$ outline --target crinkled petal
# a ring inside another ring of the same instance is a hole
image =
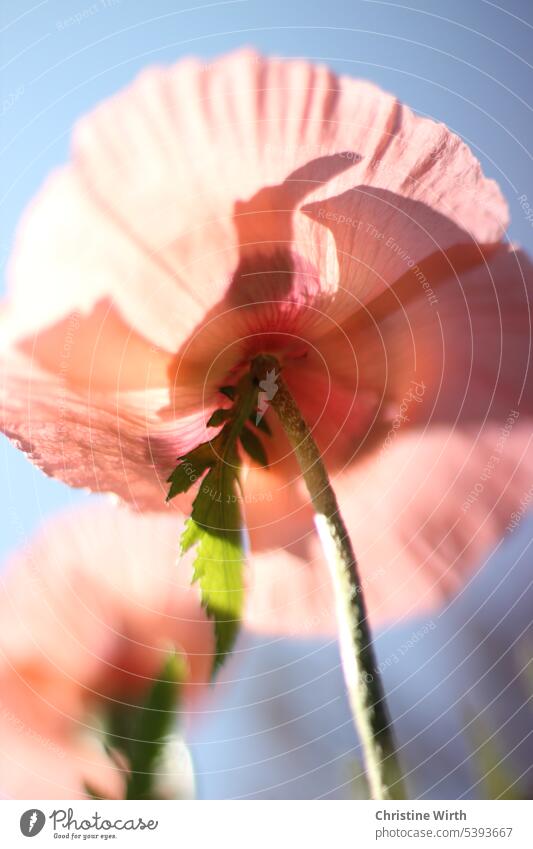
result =
[[[431,251],[470,241],[486,243],[498,240],[505,225],[505,204],[493,182],[485,179],[468,148],[443,126],[417,116],[371,84],[342,77],[301,60],[264,59],[249,51],[240,51],[207,66],[193,59],[144,72],[130,88],[105,102],[76,126],[71,164],[53,174],[23,220],[10,266],[10,304],[3,335],[31,364],[3,354],[2,420],[4,429],[48,472],[74,485],[115,492],[140,506],[163,507],[164,483],[178,456],[206,438],[205,424],[216,402],[215,389],[260,343],[278,344],[279,336],[312,345],[359,306],[390,285],[410,261],[419,262]],[[377,223],[409,254],[407,258],[378,239],[361,238],[341,216]],[[64,392],[64,411],[54,415],[57,397]]]
[[[361,370],[371,385],[373,379],[385,386],[382,419],[366,435],[362,444],[355,444],[343,470],[334,475],[334,487],[357,554],[366,597],[373,623],[435,607],[461,587],[506,533],[510,534],[529,505],[533,470],[533,395],[530,368],[533,269],[525,254],[501,248],[490,256],[486,264],[439,280],[436,304],[414,292],[408,280],[401,290],[403,301],[375,306],[375,315],[356,329],[361,335]],[[249,613],[262,629],[307,630],[309,619],[317,621],[317,631],[332,625],[334,612],[327,586],[327,574],[310,518],[295,510],[290,520],[293,538],[301,548],[285,557],[256,554]],[[262,507],[262,520],[273,536],[282,513],[274,502]],[[282,575],[294,596],[282,597]],[[344,381],[350,372],[339,367]],[[270,593],[263,589],[272,580]]]
[[[168,392],[166,388],[127,389],[123,392],[99,387],[72,385],[62,371],[50,371],[40,366],[38,360],[18,351],[9,351],[3,358],[0,376],[0,419],[3,432],[46,473],[76,487],[86,487],[96,492],[112,492],[141,509],[163,509],[168,488],[165,480],[179,458],[189,447],[210,438],[205,424],[212,407],[189,409],[182,398],[184,408],[179,431],[161,410],[168,409]]]

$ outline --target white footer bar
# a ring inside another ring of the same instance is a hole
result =
[[[301,845],[309,849],[387,847],[447,847],[520,847],[533,846],[532,802],[507,801],[378,803],[367,801],[93,801],[5,801],[0,802],[1,845],[6,847],[31,846],[35,848],[68,844],[127,847],[134,846],[212,847],[218,849],[275,849]]]

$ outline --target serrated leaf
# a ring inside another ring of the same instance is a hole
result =
[[[242,446],[251,458],[260,465],[265,467],[268,466],[268,459],[265,448],[257,435],[249,428],[245,426],[242,431],[240,437]]]
[[[202,602],[209,616],[214,620],[215,636],[215,649],[214,672],[218,669],[232,647],[239,629],[244,601],[243,571],[244,567],[244,551],[242,535],[242,519],[237,488],[240,463],[237,444],[253,411],[257,405],[257,387],[250,375],[243,375],[237,388],[228,385],[220,389],[221,393],[235,402],[231,410],[216,410],[209,420],[209,426],[225,425],[212,443],[217,445],[216,459],[208,465],[209,469],[195,498],[191,517],[187,522],[181,538],[182,554],[196,546],[193,579],[200,584]],[[258,438],[251,432],[243,438],[258,461],[266,463],[266,454]],[[177,473],[177,486],[183,485],[183,474]]]
[[[206,470],[216,462],[217,456],[212,442],[207,442],[200,445],[180,459],[178,464],[167,480],[171,485],[166,498],[167,502],[177,495],[188,491],[193,484],[197,481]]]
[[[212,414],[207,423],[207,427],[218,427],[226,422],[230,417],[231,419],[232,411],[229,409],[216,409]]]
[[[231,455],[219,461],[207,474],[194,501],[191,518],[187,522],[181,540],[182,553],[196,545],[196,557],[194,563],[194,580],[199,582],[203,604],[209,616],[214,619],[216,648],[215,652],[214,671],[218,669],[232,647],[239,629],[244,600],[244,552],[242,536],[242,520],[236,485],[237,477],[237,455],[232,450]]]

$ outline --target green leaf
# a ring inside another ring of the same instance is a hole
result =
[[[212,414],[210,418],[207,423],[207,427],[218,427],[227,421],[232,415],[232,411],[229,409],[216,409]]]
[[[235,400],[236,396],[236,387],[230,385],[226,386],[220,387],[219,391],[228,398],[233,401]]]
[[[257,412],[254,412],[249,418],[249,420],[256,428],[260,430],[268,436],[272,436],[272,431],[269,425],[264,416],[257,422]]]
[[[218,669],[231,649],[239,629],[244,600],[244,553],[242,537],[242,520],[237,488],[238,458],[234,448],[227,450],[225,457],[221,458],[205,477],[193,505],[192,515],[186,524],[181,540],[181,548],[184,553],[196,545],[196,557],[194,563],[194,580],[199,582],[203,604],[209,616],[214,619],[216,648],[214,666],[214,672]]]
[[[144,799],[153,797],[156,778],[157,763],[162,754],[165,743],[172,731],[179,702],[180,687],[184,679],[185,666],[181,655],[173,651],[167,656],[158,678],[153,685],[143,705],[137,709],[135,720],[127,749],[130,771],[126,795],[126,799]]]
[[[200,584],[202,602],[208,614],[214,621],[216,647],[215,651],[214,672],[218,669],[233,646],[240,625],[244,600],[243,572],[244,568],[244,554],[242,534],[242,519],[238,491],[240,466],[237,445],[239,439],[254,459],[263,465],[267,464],[266,453],[260,440],[246,425],[257,405],[258,389],[250,375],[243,375],[237,387],[225,386],[219,391],[234,402],[231,410],[223,409],[214,412],[208,422],[209,426],[225,425],[209,446],[210,454],[204,454],[205,446],[201,446],[184,458],[171,477],[170,497],[190,486],[185,478],[187,472],[186,463],[196,471],[201,467],[203,471],[209,470],[204,478],[194,501],[191,517],[187,522],[181,538],[182,554],[196,546],[193,580]]]
[[[268,466],[268,458],[263,444],[257,435],[249,428],[245,426],[242,431],[240,437],[241,443],[244,449],[252,459],[260,465],[265,467]]]
[[[217,453],[214,449],[215,441],[203,443],[180,459],[178,464],[167,480],[171,485],[166,500],[167,502],[179,494],[187,491],[201,476],[204,472],[216,462],[217,458]]]

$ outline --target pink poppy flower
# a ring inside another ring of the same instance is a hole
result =
[[[274,353],[331,471],[347,516],[375,618],[431,603],[454,588],[498,536],[529,472],[524,453],[530,431],[531,397],[523,389],[529,354],[528,308],[532,269],[524,257],[500,244],[507,222],[507,207],[495,182],[486,179],[469,148],[443,125],[419,116],[370,83],[343,77],[300,60],[267,60],[241,50],[206,67],[193,59],[146,71],[132,86],[103,104],[75,127],[71,162],[52,175],[24,218],[10,267],[10,295],[3,314],[3,429],[44,471],[73,485],[116,494],[139,509],[163,509],[168,477],[178,457],[217,432],[206,426],[212,411],[225,403],[219,387],[235,382],[258,352]],[[265,443],[270,464],[267,472],[251,465],[246,478],[246,519],[257,569],[252,570],[249,612],[261,626],[292,628],[315,620],[329,627],[328,583],[316,545],[307,496],[280,428],[267,412],[274,436]],[[514,410],[519,413],[498,451],[499,432]],[[487,473],[483,469],[496,451],[498,458]],[[470,508],[461,509],[476,489]]]
[[[209,677],[213,650],[212,626],[201,609],[186,569],[176,568],[175,543],[176,524],[164,516],[139,517],[124,509],[98,507],[71,513],[49,523],[33,541],[11,558],[0,589],[0,794],[15,798],[83,798],[85,783],[107,796],[123,797],[125,772],[104,751],[97,725],[107,710],[140,702],[150,690],[163,665],[170,644],[183,653],[187,668],[186,698],[190,701]]]
[[[367,605],[374,624],[438,607],[444,598],[453,595],[514,526],[517,509],[523,516],[529,504],[533,461],[533,384],[530,373],[533,269],[529,258],[500,246],[482,264],[460,267],[438,276],[434,257],[426,271],[439,295],[436,309],[426,298],[413,297],[414,275],[394,287],[395,306],[378,301],[353,319],[349,334],[357,348],[360,373],[377,382],[381,368],[387,371],[383,382],[398,389],[389,417],[370,428],[352,460],[334,478],[339,505],[356,547]],[[248,614],[257,629],[330,633],[335,618],[329,575],[310,517],[294,508],[285,540],[289,551],[273,551],[256,558],[252,571]],[[275,534],[283,521],[274,516],[269,527],[266,518],[256,534]],[[254,471],[266,487],[266,472]]]

